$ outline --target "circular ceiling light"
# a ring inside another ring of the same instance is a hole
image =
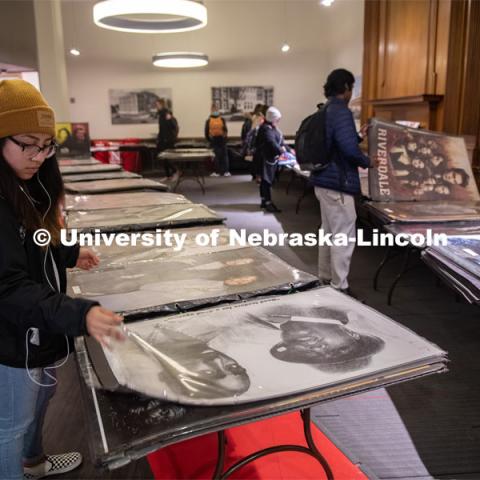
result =
[[[149,33],[171,33],[198,29],[207,26],[207,10],[204,4],[191,0],[137,0],[133,1],[127,0],[104,0],[94,5],[93,14],[95,24],[99,27],[126,32]]]
[[[204,66],[208,64],[208,56],[202,53],[188,52],[169,52],[167,53],[161,53],[154,55],[152,60],[154,65],[158,67],[173,68],[188,68]]]

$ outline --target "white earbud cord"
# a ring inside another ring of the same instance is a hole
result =
[[[57,385],[57,380],[55,376],[50,374],[48,370],[54,370],[62,366],[67,362],[70,352],[69,343],[67,335],[64,335],[65,337],[67,348],[67,354],[64,360],[59,363],[52,366],[43,368],[44,374],[54,382],[47,384],[43,384],[32,377],[28,364],[29,350],[29,337],[30,331],[38,331],[35,327],[30,327],[27,331],[25,336],[26,344],[26,350],[25,367],[28,376],[32,382],[41,387],[49,387]],[[48,284],[53,291],[60,291],[60,283],[53,255],[47,244],[43,265],[45,280],[46,278]],[[53,267],[55,271],[55,278],[57,285],[57,289],[54,288],[48,276],[46,268],[47,255],[50,255]],[[43,222],[45,219],[52,206],[52,200],[47,190],[41,181],[37,171],[36,177],[39,184],[47,196],[49,203],[47,208],[42,218]],[[20,186],[21,191],[26,195],[33,207],[35,207],[34,201],[26,191]]]

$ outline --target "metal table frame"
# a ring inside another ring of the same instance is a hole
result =
[[[223,480],[228,478],[238,470],[256,460],[275,453],[291,451],[307,454],[315,458],[320,464],[324,470],[328,480],[333,480],[334,478],[332,471],[329,464],[317,448],[313,439],[311,428],[311,408],[301,409],[300,414],[303,422],[304,434],[308,447],[297,445],[288,444],[271,447],[254,452],[231,466],[228,470],[224,471],[224,465],[227,443],[224,429],[217,433],[218,443],[218,450],[217,461],[213,476],[213,480]]]

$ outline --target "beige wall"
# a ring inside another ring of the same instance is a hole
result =
[[[36,70],[37,66],[37,56],[35,30],[35,22],[33,6],[33,0],[0,0],[0,64],[9,64],[26,68]]]
[[[209,12],[209,25],[201,30],[184,34],[154,35],[128,34],[99,29],[91,21],[91,4],[75,5],[76,11],[67,4],[63,9],[66,49],[76,42],[83,53],[79,58],[67,57],[69,95],[76,100],[71,106],[72,120],[90,122],[92,137],[118,138],[131,136],[150,137],[156,135],[156,125],[111,125],[107,92],[111,88],[172,88],[173,108],[180,125],[180,136],[202,136],[204,122],[209,112],[212,86],[273,85],[275,104],[284,113],[281,127],[286,134],[293,134],[304,117],[315,109],[316,103],[323,99],[322,86],[326,76],[332,68],[341,67],[348,68],[356,74],[361,74],[363,33],[363,0],[337,0],[331,8],[320,7],[317,0],[296,0],[284,2],[273,0],[215,0],[206,2]],[[189,50],[206,52],[212,61],[206,68],[186,71],[157,69],[151,65],[150,58],[155,51]],[[280,46],[286,39],[293,48],[288,55],[280,53]],[[241,122],[232,122],[229,127],[232,136],[239,135]],[[77,39],[72,37],[76,29]]]

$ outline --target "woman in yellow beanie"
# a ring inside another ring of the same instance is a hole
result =
[[[0,386],[0,478],[16,480],[42,477],[67,472],[80,465],[82,458],[78,452],[56,455],[45,455],[42,446],[42,427],[48,402],[55,391],[55,370],[47,368],[67,356],[72,349],[72,337],[88,333],[103,344],[108,336],[122,337],[116,326],[121,323],[121,317],[91,301],[84,299],[73,299],[65,295],[66,281],[66,267],[78,267],[88,270],[99,261],[90,249],[62,246],[59,241],[61,225],[60,207],[63,196],[63,184],[55,155],[55,124],[54,113],[38,90],[23,80],[0,80]],[[40,246],[36,243],[34,233],[43,228],[52,240],[50,245]]]

